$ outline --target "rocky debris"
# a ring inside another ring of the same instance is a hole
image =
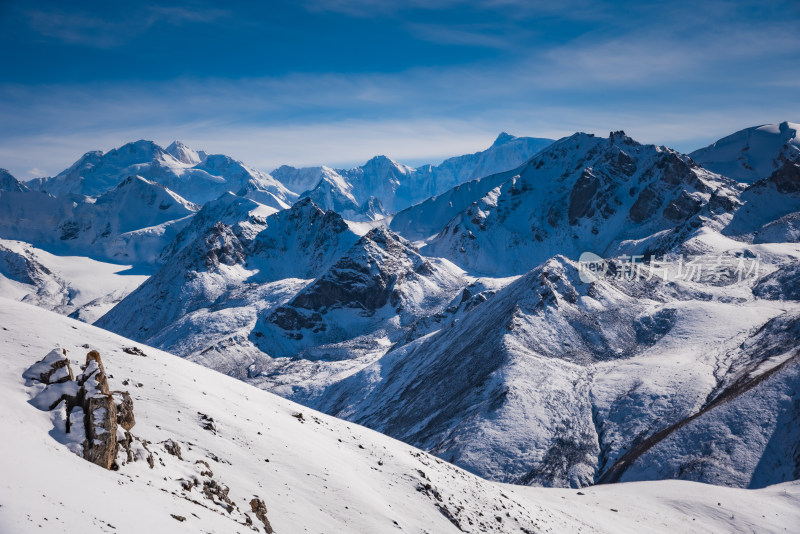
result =
[[[23,378],[30,380],[35,380],[47,385],[51,384],[62,383],[74,380],[74,375],[65,349],[60,349],[56,348],[46,355],[41,361],[36,363],[23,373]]]
[[[80,443],[83,458],[106,469],[118,469],[116,457],[120,447],[117,430],[119,426],[125,429],[124,440],[129,461],[135,457],[130,449],[133,438],[128,432],[135,424],[132,399],[127,392],[111,392],[100,355],[96,350],[88,352],[81,374],[75,377],[64,349],[56,348],[22,374],[32,385],[37,382],[46,385],[35,397],[33,404],[42,410],[55,410],[63,401],[65,408],[65,432],[69,435],[70,441]],[[120,398],[119,405],[115,399],[115,395]]]
[[[217,272],[222,264],[229,266],[244,263],[246,258],[246,254],[241,242],[230,227],[219,221],[210,231],[205,238],[205,248],[203,257],[203,261],[206,269],[210,272]]]
[[[186,517],[174,514],[170,514],[173,518],[180,522],[184,522],[186,519]]]
[[[207,461],[203,460],[196,460],[194,465],[204,465],[206,468],[206,470],[201,470],[200,474],[201,476],[205,476],[214,477],[213,472],[210,467],[210,466]]]
[[[174,440],[170,439],[171,440],[167,440],[163,443],[165,451],[172,455],[177,457],[179,459],[183,459],[182,457],[180,445]]]
[[[122,349],[125,353],[133,355],[137,355],[145,357],[147,357],[147,356],[142,350],[135,346],[131,347],[126,347]]]
[[[205,430],[209,431],[216,435],[217,429],[215,422],[213,418],[201,412],[197,412],[200,418],[201,422],[201,427]]]
[[[146,461],[152,470],[156,464],[152,453],[148,447],[150,442],[132,435],[129,431],[124,431],[123,438],[118,441],[121,450],[125,451],[125,457],[120,464],[124,465],[141,459]]]
[[[251,510],[256,516],[264,525],[265,532],[268,534],[272,534],[274,532],[270,523],[267,517],[267,509],[264,501],[257,497],[254,497],[250,502]]]
[[[135,424],[135,419],[133,409],[133,402],[130,394],[126,391],[115,391],[111,394],[119,399],[116,406],[117,412],[117,422],[124,430],[130,430]]]
[[[213,479],[203,480],[202,488],[202,492],[205,498],[222,507],[230,514],[236,507],[235,505],[228,495],[230,490],[228,486],[220,483]]]
[[[193,460],[190,456],[196,454],[191,447],[187,445],[185,454],[179,456],[168,450],[178,448],[178,443],[173,440],[168,440],[162,443],[173,457],[166,457],[159,459],[159,463],[170,462],[182,462],[186,464],[180,467],[181,471],[188,472],[188,476],[177,480],[180,487],[179,492],[171,491],[172,494],[178,496],[191,503],[223,516],[228,517],[241,525],[249,527],[253,531],[260,531],[247,511],[239,508],[235,501],[241,501],[231,497],[231,488],[220,480],[216,479],[207,461],[200,459]],[[256,495],[249,502],[251,511],[263,524],[264,531],[269,534],[274,532],[267,516],[267,509],[264,501]],[[247,503],[246,499],[240,499]]]

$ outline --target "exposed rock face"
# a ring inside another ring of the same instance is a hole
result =
[[[267,534],[271,534],[274,532],[269,521],[267,517],[267,509],[264,501],[256,497],[250,501],[251,510],[256,516],[264,525],[265,531]]]
[[[84,458],[95,464],[111,470],[115,465],[115,460],[118,450],[116,435],[117,427],[115,403],[110,395],[101,395],[95,397],[91,397],[85,400],[84,417],[87,438],[84,444]]]
[[[664,217],[669,220],[676,223],[682,223],[688,219],[700,210],[702,205],[701,201],[693,197],[683,190],[680,195],[674,200],[668,204],[663,213]]]
[[[591,169],[585,169],[571,191],[568,215],[570,224],[575,225],[578,219],[586,215],[592,205],[592,201],[601,184],[597,177],[593,174]]]
[[[646,220],[659,206],[662,200],[655,191],[652,185],[649,185],[641,191],[636,201],[630,209],[629,214],[630,219],[636,223],[640,223]]]
[[[39,382],[47,386],[34,398],[34,405],[42,409],[54,410],[64,401],[66,410],[65,431],[77,441],[81,441],[82,454],[85,459],[107,469],[117,469],[116,458],[120,445],[117,440],[117,426],[124,428],[127,441],[132,440],[128,431],[135,425],[132,400],[128,392],[111,392],[99,353],[93,350],[88,353],[80,376],[74,377],[65,349],[54,349],[45,358],[28,369],[22,376],[30,381]],[[118,404],[115,395],[120,399]]]
[[[274,356],[294,356],[306,348],[322,344],[337,343],[370,331],[378,324],[384,323],[390,317],[394,318],[390,329],[405,328],[421,318],[444,309],[450,301],[462,291],[464,285],[457,270],[422,257],[412,244],[385,227],[377,227],[363,236],[328,270],[298,293],[288,302],[270,310],[259,319],[251,339],[264,352]]]
[[[774,172],[767,180],[773,182],[780,193],[789,194],[793,194],[800,193],[800,165],[793,162],[787,161],[784,165]]]
[[[124,430],[130,430],[135,424],[135,419],[133,411],[133,402],[129,392],[116,391],[112,394],[119,399],[116,406],[117,416],[117,422]]]
[[[752,289],[754,295],[759,298],[770,300],[800,300],[800,267],[793,264],[789,264],[759,279]]]
[[[205,239],[205,251],[202,251],[204,264],[207,270],[214,272],[218,270],[220,264],[231,266],[244,262],[245,258],[245,253],[241,244],[238,239],[229,227],[223,223],[219,222],[212,229]]]
[[[74,380],[74,376],[65,349],[54,349],[49,353],[39,362],[30,367],[22,376],[27,379],[35,380],[47,385],[51,384],[62,383]]]
[[[77,378],[82,387],[74,403],[83,409],[86,438],[83,444],[84,452],[84,458],[107,469],[111,469],[114,464],[118,448],[116,436],[117,426],[117,416],[116,405],[109,389],[107,379],[99,353],[91,350],[87,355],[82,375]]]

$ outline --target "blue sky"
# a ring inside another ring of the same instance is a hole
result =
[[[231,155],[266,171],[280,165],[354,165],[380,153],[411,165],[486,148],[499,132],[556,138],[579,130],[600,133],[622,129],[640,141],[665,144],[687,152],[746,126],[785,120],[800,122],[796,100],[800,83],[800,2],[642,2],[486,0],[466,2],[458,0],[317,0],[229,2],[57,2],[1,0],[0,17],[0,165],[22,179],[58,173],[87,150],[111,148],[142,137],[166,144],[177,138],[198,149]]]

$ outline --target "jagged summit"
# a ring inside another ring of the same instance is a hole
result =
[[[376,155],[369,159],[363,166],[364,168],[369,167],[374,167],[379,168],[389,166],[396,166],[400,167],[400,165],[390,158],[384,155]]]
[[[501,132],[497,137],[491,146],[495,147],[506,144],[518,138],[505,132]]]
[[[326,209],[333,209],[349,220],[363,221],[380,219],[402,210],[469,180],[515,168],[553,141],[545,139],[518,138],[502,133],[490,148],[481,152],[448,159],[438,165],[425,165],[418,168],[413,168],[400,164],[385,156],[374,156],[362,166],[351,169],[328,169],[324,167],[307,169],[293,169],[281,168],[274,171],[279,178],[288,180],[293,190],[308,189],[302,194],[309,196]]]
[[[163,266],[119,305],[97,322],[99,326],[125,334],[142,342],[146,340],[170,347],[180,354],[195,351],[200,343],[206,349],[224,341],[238,356],[227,355],[235,359],[220,361],[220,369],[241,377],[254,360],[266,358],[247,341],[247,335],[253,327],[260,310],[277,304],[288,290],[295,292],[325,271],[341,257],[358,239],[338,213],[322,210],[310,199],[300,200],[289,209],[265,213],[262,206],[248,199],[227,194],[204,206],[162,256]],[[210,320],[218,325],[190,339],[175,334]],[[241,357],[251,362],[241,367],[235,368],[234,363],[242,363]],[[151,309],[151,313],[141,314],[143,308]],[[239,340],[230,344],[231,337]]]
[[[182,163],[189,165],[195,165],[202,162],[206,155],[203,151],[198,152],[193,150],[181,142],[176,140],[171,143],[164,151],[169,154]]]
[[[200,204],[213,200],[226,191],[239,191],[249,186],[252,196],[257,196],[258,201],[279,209],[287,208],[298,196],[269,175],[251,168],[225,155],[210,155],[193,151],[180,142],[173,142],[166,151],[150,140],[139,140],[106,152],[96,151],[87,153],[68,169],[51,178],[40,178],[29,182],[30,188],[61,197],[95,197],[114,188],[129,175],[138,175],[163,185],[189,201]]]
[[[29,191],[29,188],[18,180],[5,169],[0,168],[0,191],[19,192]]]
[[[558,253],[576,259],[583,251],[592,250],[608,255],[623,241],[640,240],[648,236],[682,227],[699,214],[714,196],[734,196],[733,182],[701,169],[687,157],[663,147],[639,144],[621,132],[612,132],[608,139],[578,132],[551,145],[514,172],[502,176],[502,183],[479,197],[453,218],[423,250],[426,255],[447,258],[465,268],[492,275],[521,274]]]

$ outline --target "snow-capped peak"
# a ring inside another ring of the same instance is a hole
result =
[[[373,157],[366,162],[363,167],[365,173],[390,170],[406,174],[413,172],[414,169],[405,165],[400,164],[385,155],[379,155]]]
[[[7,171],[7,170],[0,168],[0,191],[24,192],[28,190],[28,187],[23,184]]]
[[[493,143],[491,147],[495,147],[506,144],[518,138],[506,132],[501,132],[497,137]]]
[[[173,142],[166,151],[152,141],[139,140],[104,153],[100,151],[88,152],[69,168],[54,177],[35,179],[28,184],[31,189],[47,192],[55,196],[76,196],[95,197],[115,188],[121,181],[132,175],[138,175],[161,184],[189,201],[200,204],[216,199],[226,191],[245,191],[258,202],[280,209],[288,207],[298,196],[267,174],[248,167],[228,156],[222,155],[212,155],[192,150],[179,141]]]
[[[379,219],[402,210],[469,180],[513,169],[526,161],[550,143],[548,139],[518,138],[502,132],[491,147],[481,152],[450,158],[438,165],[425,165],[415,168],[398,163],[383,155],[373,157],[362,166],[351,169],[330,170],[325,168],[300,169],[284,168],[277,169],[274,173],[279,180],[286,180],[287,187],[296,191],[301,187],[309,187],[313,181],[317,186],[303,194],[314,199],[317,204],[340,213],[347,219],[361,221]]]
[[[176,140],[168,146],[165,150],[166,153],[171,155],[180,162],[189,165],[194,165],[202,162],[205,156],[205,152],[198,152],[193,150],[181,142]]]
[[[691,157],[701,165],[713,171],[730,177],[742,182],[751,183],[768,176],[783,165],[784,161],[800,161],[800,139],[797,135],[800,124],[785,121],[779,124],[768,124],[747,128],[725,137],[708,146],[691,153]]]

